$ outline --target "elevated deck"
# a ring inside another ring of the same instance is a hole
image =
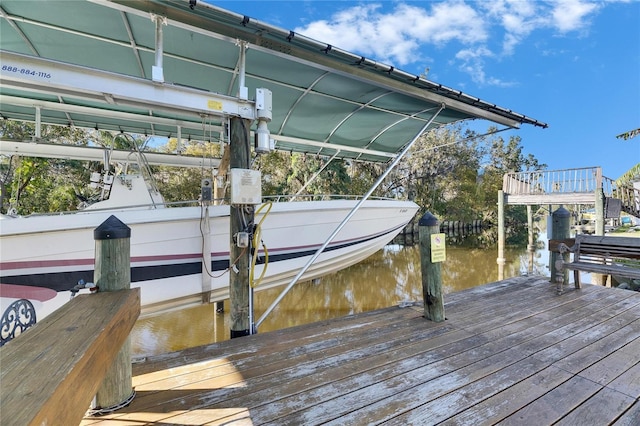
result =
[[[508,173],[503,176],[503,191],[505,195],[505,204],[526,205],[563,204],[576,204],[595,205],[597,198],[597,191],[601,190],[604,197],[609,200],[615,200],[617,209],[640,218],[640,191],[630,186],[618,185],[615,180],[603,176],[600,167],[584,168],[547,171],[532,171]]]
[[[134,366],[134,385],[138,395],[130,406],[105,417],[84,419],[82,425],[197,424],[340,424],[440,424],[554,424],[640,425],[640,293],[589,285],[579,290],[571,289],[559,297],[545,277],[517,277],[449,295],[445,298],[447,322],[435,323],[422,319],[422,307],[391,308],[270,332],[154,357]]]

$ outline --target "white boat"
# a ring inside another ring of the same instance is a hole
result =
[[[210,301],[225,300],[229,295],[229,206],[165,207],[158,193],[154,195],[155,204],[141,205],[146,200],[151,200],[145,181],[140,175],[122,175],[114,178],[109,199],[99,202],[84,210],[68,214],[42,215],[19,217],[4,216],[1,222],[0,269],[1,311],[5,312],[9,305],[19,299],[29,299],[36,309],[38,320],[70,300],[72,289],[82,280],[88,283],[93,281],[95,243],[92,231],[113,215],[131,229],[131,286],[141,288],[142,315],[203,302],[203,294]],[[354,198],[319,201],[275,202],[261,225],[261,239],[267,248],[268,262],[264,276],[256,290],[287,284],[317,251],[358,202]],[[383,247],[411,220],[419,207],[412,202],[386,199],[366,201],[300,279],[308,280],[338,271],[364,259]],[[208,259],[203,238],[208,238],[211,250],[206,282],[203,289],[203,259]],[[265,252],[261,247],[254,273],[255,278],[261,276],[265,267]],[[210,223],[210,235],[203,237],[202,226],[207,211]],[[255,216],[255,223],[260,222],[267,209]],[[135,199],[138,207],[130,207]]]

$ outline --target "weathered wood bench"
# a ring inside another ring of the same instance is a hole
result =
[[[634,279],[640,279],[640,239],[634,237],[600,236],[581,234],[576,237],[572,246],[570,246],[570,240],[554,244],[550,243],[550,250],[555,251],[554,247],[560,253],[573,252],[573,261],[563,263],[563,267],[574,271],[574,282],[577,289],[581,287],[579,272],[581,271],[611,276],[614,275]],[[635,260],[639,261],[637,266],[624,261]]]
[[[16,338],[0,348],[0,402],[1,424],[6,425],[76,425],[80,423],[108,370],[129,334],[140,312],[140,289],[136,289],[106,292],[78,296]]]

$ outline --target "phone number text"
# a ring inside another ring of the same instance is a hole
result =
[[[17,67],[9,65],[4,65],[0,68],[4,71],[25,75],[29,75],[38,77],[47,78],[47,79],[51,78],[51,74],[46,72]]]

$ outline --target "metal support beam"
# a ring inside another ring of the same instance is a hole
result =
[[[120,122],[127,122],[136,123],[142,121],[154,125],[176,127],[181,130],[183,128],[195,133],[195,131],[202,131],[202,120],[200,116],[195,117],[193,122],[186,121],[162,117],[158,117],[128,112],[116,111],[91,107],[55,102],[38,100],[7,95],[0,95],[0,104],[5,105],[12,105],[30,108],[36,108],[37,105],[43,110],[47,111],[64,112],[67,116],[70,114],[79,114],[89,116],[94,116],[117,120]],[[222,126],[211,126],[212,130],[221,130]],[[56,123],[46,122],[42,124],[47,124],[56,125]]]
[[[167,21],[166,18],[158,15],[152,15],[152,19],[155,24],[155,62],[152,68],[152,77],[153,81],[160,83],[164,83],[163,66],[163,30],[162,25],[166,24]]]
[[[100,147],[93,147],[47,143],[37,143],[22,141],[4,140],[0,138],[0,154],[9,156],[15,155],[44,158],[57,158],[66,159],[70,158],[85,161],[104,161],[104,157],[105,149]],[[177,156],[173,154],[168,154],[149,152],[144,152],[144,156],[150,165],[162,165],[166,166],[195,168],[210,167],[217,168],[221,160],[209,158],[186,156]],[[110,160],[123,162],[130,161],[131,151],[119,150],[114,150],[110,151]]]
[[[533,214],[533,213],[531,204],[526,206],[527,214],[527,219],[528,241],[527,249],[528,257],[528,274],[533,274],[533,269],[534,259],[536,247],[534,244]]]
[[[41,112],[41,106],[37,105],[35,107],[36,112],[35,113],[35,137],[39,139],[40,138],[41,138],[42,127]]]
[[[248,89],[246,86],[246,50],[248,46],[248,43],[244,41],[238,41],[239,49],[239,62],[238,66],[239,70],[238,93],[237,96],[241,99],[248,99]]]
[[[151,109],[161,109],[168,112],[199,114],[218,116],[235,116],[253,120],[257,118],[253,101],[239,99],[192,88],[167,84],[158,84],[148,80],[50,60],[15,53],[4,50],[0,50],[4,66],[0,71],[0,86],[20,90],[26,90],[72,97],[103,103],[109,103]]]

